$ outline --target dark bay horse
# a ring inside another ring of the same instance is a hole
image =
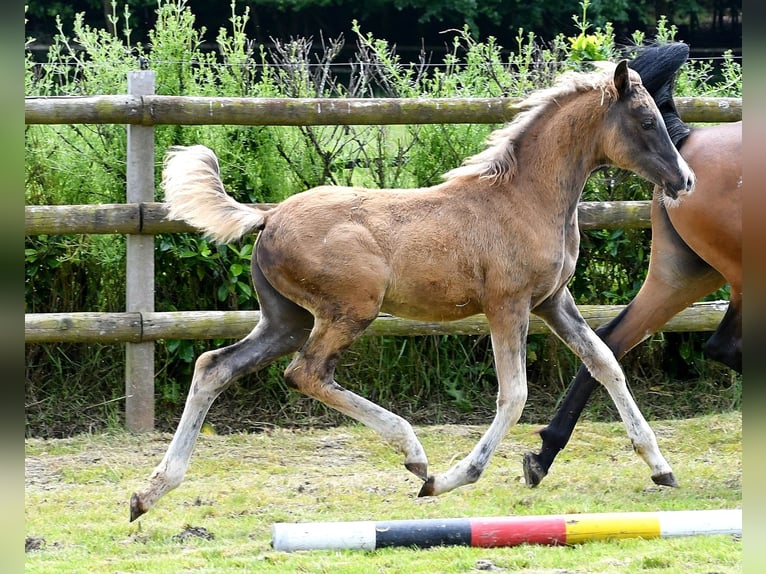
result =
[[[666,201],[662,189],[654,188],[651,212],[652,242],[647,276],[636,296],[619,315],[596,331],[619,359],[635,346],[657,331],[674,315],[726,283],[730,284],[730,302],[723,319],[704,347],[708,356],[742,373],[742,122],[703,127],[690,127],[681,120],[673,101],[675,74],[688,57],[689,47],[682,43],[643,47],[629,66],[640,73],[643,83],[655,100],[662,114],[672,140],[697,176],[695,192],[676,204]],[[543,443],[539,453],[526,453],[523,460],[526,484],[536,487],[546,475],[559,451],[566,446],[578,419],[597,383],[583,364],[579,370],[554,418],[540,433]]]
[[[131,521],[148,511],[162,496],[183,481],[202,422],[215,398],[235,380],[256,372],[279,357],[295,353],[285,372],[286,384],[371,427],[403,455],[405,467],[425,482],[418,495],[437,495],[478,480],[508,429],[518,421],[527,398],[525,351],[530,311],[542,317],[608,389],[625,423],[632,444],[659,482],[674,482],[672,470],[658,448],[656,437],[629,394],[623,372],[611,351],[585,322],[566,286],[575,269],[579,245],[577,205],[590,172],[603,165],[616,165],[632,171],[660,186],[670,199],[689,194],[694,185],[694,175],[671,142],[659,109],[625,59],[607,72],[565,75],[554,87],[532,93],[513,122],[491,134],[487,148],[445,175],[445,181],[429,188],[376,190],[326,185],[294,195],[271,209],[260,210],[244,206],[225,193],[215,153],[201,145],[169,150],[162,179],[170,218],[185,220],[221,243],[258,231],[251,271],[261,310],[260,321],[245,339],[198,357],[182,417],[164,457],[151,474],[146,488],[131,495]],[[429,475],[427,455],[408,421],[340,386],[333,377],[340,354],[356,340],[381,311],[418,320],[451,321],[484,312],[489,323],[499,388],[495,418],[471,452],[442,474]]]

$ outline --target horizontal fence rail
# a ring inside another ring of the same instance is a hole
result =
[[[153,94],[154,74],[152,70],[128,72],[128,95],[25,97],[25,124],[126,124],[130,140],[153,141],[152,128],[159,125],[232,125],[269,126],[505,123],[521,111],[519,98],[249,98],[166,96]],[[124,343],[126,350],[126,393],[125,424],[132,432],[153,430],[153,341],[165,339],[239,339],[251,331],[260,319],[259,311],[200,311],[154,312],[154,280],[141,275],[140,256],[127,259],[126,309],[125,313],[29,313],[25,315],[25,343]],[[127,245],[143,245],[143,257],[151,257],[151,235],[197,231],[184,222],[166,220],[167,210],[164,203],[152,201],[153,153],[146,152],[151,146],[139,144],[128,148],[127,162],[130,167],[125,204],[25,206],[25,235],[88,234],[125,234]],[[620,201],[616,202],[582,202],[578,207],[580,230],[650,228],[650,201]],[[489,333],[484,314],[448,323],[414,321],[381,314],[364,333],[369,336],[399,335],[406,336],[455,334],[478,335]],[[674,98],[680,115],[687,123],[718,123],[742,120],[742,98]],[[714,331],[724,314],[728,301],[696,303],[669,321],[661,331]],[[589,324],[594,328],[614,318],[625,306],[585,305],[578,307]],[[529,334],[550,332],[544,323],[534,315],[530,316]],[[268,204],[251,204],[263,208]]]
[[[50,206],[25,206],[25,235],[60,234],[147,234],[199,232],[184,221],[166,219],[168,209],[164,203],[146,202],[145,203]],[[636,229],[649,228],[651,224],[650,218],[651,200],[640,201],[582,202],[578,205],[579,229],[584,230],[607,229]],[[274,204],[249,204],[254,207],[268,207]]]
[[[25,319],[25,338],[27,343],[67,342],[74,343],[106,342],[111,343],[139,343],[164,339],[185,339],[190,340],[242,338],[254,328],[260,319],[259,311],[175,311],[171,312],[131,313],[50,313],[26,314]],[[465,319],[448,322],[433,322],[409,320],[389,315],[380,315],[363,333],[367,336],[479,335],[489,334],[487,319],[482,313]],[[661,330],[668,332],[713,331],[721,320],[728,306],[728,301],[715,301],[694,304],[671,319]],[[621,305],[579,305],[579,309],[588,323],[595,328],[614,318],[625,306]],[[530,315],[529,334],[541,334],[550,332],[546,324],[536,316]]]
[[[520,98],[238,98],[216,97],[103,95],[99,96],[75,96],[29,97],[25,98],[25,123],[30,124],[127,124],[149,126],[163,125],[262,125],[281,126],[336,125],[503,123],[511,120],[519,111]],[[701,98],[674,98],[678,111],[684,121],[694,123],[739,121],[742,117],[742,98]]]

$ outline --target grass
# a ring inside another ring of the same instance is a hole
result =
[[[350,573],[393,572],[470,572],[488,569],[561,574],[579,572],[641,573],[740,572],[742,567],[741,539],[723,535],[651,540],[633,539],[591,542],[571,547],[524,546],[491,549],[448,547],[423,550],[396,548],[368,552],[352,551],[276,552],[270,548],[272,523],[281,522],[369,520],[661,510],[740,508],[742,495],[741,412],[682,420],[652,422],[662,449],[682,486],[677,489],[658,488],[650,481],[648,468],[632,451],[621,424],[583,422],[541,486],[532,490],[524,486],[520,456],[540,444],[532,425],[514,426],[479,482],[436,498],[416,498],[419,481],[404,470],[401,459],[367,428],[355,425],[319,430],[275,429],[257,434],[201,435],[185,482],[134,523],[128,523],[128,497],[141,485],[163,454],[170,438],[168,434],[109,433],[54,440],[26,439],[26,538],[31,547],[26,554],[26,572],[255,572],[317,572]],[[436,473],[471,449],[485,427],[446,425],[416,427]]]

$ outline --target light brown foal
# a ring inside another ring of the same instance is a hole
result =
[[[256,210],[238,203],[225,193],[216,156],[203,145],[170,150],[162,179],[170,217],[185,220],[220,242],[232,241],[249,232],[260,231],[254,251],[252,275],[261,310],[261,320],[247,337],[232,345],[198,357],[184,412],[165,456],[150,476],[147,488],[133,494],[130,504],[131,521],[148,511],[159,498],[182,482],[204,417],[215,398],[236,379],[254,373],[284,354],[296,353],[285,372],[287,384],[374,429],[404,457],[404,466],[424,481],[420,495],[437,495],[478,480],[508,429],[519,420],[527,395],[525,348],[530,311],[540,315],[606,387],[617,406],[635,450],[649,466],[654,476],[672,480],[672,470],[658,448],[656,438],[630,395],[623,374],[613,354],[582,318],[566,285],[574,272],[579,246],[577,203],[591,171],[607,163],[629,169],[662,187],[671,198],[693,190],[694,175],[671,142],[660,113],[635,72],[623,61],[606,73],[566,74],[554,87],[531,94],[512,123],[490,135],[487,148],[447,174],[444,182],[428,188],[379,190],[322,186],[290,197],[272,209]],[[498,381],[497,413],[472,451],[442,474],[429,474],[426,454],[408,421],[335,383],[334,372],[339,357],[382,311],[418,320],[449,321],[484,312],[489,323]]]

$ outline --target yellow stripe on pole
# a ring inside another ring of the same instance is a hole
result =
[[[622,538],[656,538],[661,536],[660,518],[654,513],[637,512],[629,513],[599,513],[576,515],[568,515],[565,522],[566,530],[566,544],[576,544],[589,541]]]

